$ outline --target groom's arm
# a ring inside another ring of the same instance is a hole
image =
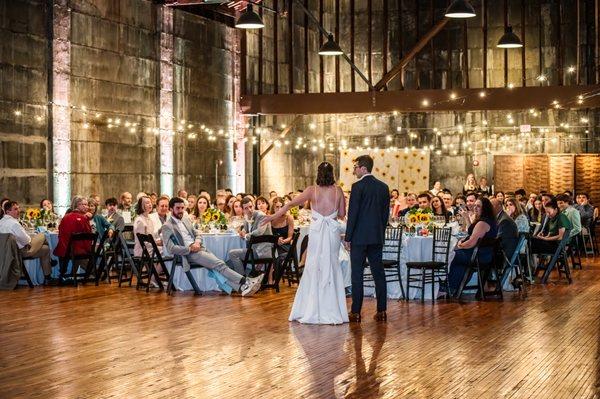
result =
[[[347,225],[345,237],[345,241],[350,242],[352,241],[353,233],[359,212],[359,208],[362,197],[362,191],[359,186],[356,182],[352,187],[350,195],[350,199],[349,203]]]
[[[390,201],[389,188],[388,186],[384,184],[384,188],[382,188],[382,202],[381,211],[382,223],[384,227],[388,227],[387,226],[389,220],[390,212],[390,205],[389,207]]]

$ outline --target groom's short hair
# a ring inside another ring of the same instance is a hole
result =
[[[365,167],[370,174],[373,168],[373,158],[368,155],[362,155],[358,157],[357,157],[354,161],[358,167]]]

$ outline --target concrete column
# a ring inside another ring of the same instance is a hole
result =
[[[239,102],[241,94],[241,42],[243,35],[239,30],[234,30],[235,37],[232,61],[233,89],[232,98],[234,99],[233,112],[233,130],[234,134],[233,143],[234,158],[230,164],[233,168],[234,176],[234,187],[232,187],[233,193],[241,192],[245,192],[246,166],[245,150],[246,136],[245,118],[242,114]]]
[[[53,190],[55,207],[58,212],[63,215],[70,205],[71,193],[71,129],[70,84],[71,62],[71,44],[70,40],[71,24],[71,11],[66,0],[56,0],[53,7],[52,24],[53,31],[52,44],[53,63],[52,68],[52,140],[53,150],[52,154],[53,162]]]
[[[163,6],[159,8],[158,16],[159,20],[160,50],[160,83],[159,106],[160,152],[160,193],[172,196],[173,192],[174,179],[173,172],[173,103],[173,78],[174,74],[173,59],[174,40],[173,35],[173,8]]]

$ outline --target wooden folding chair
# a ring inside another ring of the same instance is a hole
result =
[[[270,271],[276,263],[276,247],[278,242],[278,238],[272,235],[263,235],[259,236],[251,236],[247,246],[247,248],[243,263],[244,272],[250,264],[251,268],[250,277],[257,274],[256,265],[264,265],[264,275],[261,288],[272,288],[279,289],[273,284],[270,285],[265,283],[267,281]],[[265,244],[271,244],[271,256],[269,257],[260,258],[255,255],[254,250],[256,245]]]
[[[521,259],[520,254],[527,242],[527,236],[524,232],[519,235],[519,240],[513,254],[509,260],[505,253],[502,249],[502,259],[504,266],[499,281],[500,287],[503,287],[514,269],[516,273],[514,281],[520,280],[520,284],[515,284],[513,281],[513,286],[516,285],[520,292],[526,294],[525,285],[525,279],[520,259]]]
[[[502,292],[501,285],[499,288],[497,282],[495,291],[489,293],[485,291],[485,284],[488,276],[495,266],[494,255],[498,253],[498,251],[500,240],[494,237],[495,238],[481,238],[474,249],[470,261],[455,297],[455,298],[460,299],[465,289],[477,289],[476,298],[483,300],[486,300],[486,294],[497,294],[502,296]],[[491,262],[487,263],[484,263],[479,260],[479,251],[486,248],[491,249],[493,254]],[[471,286],[467,285],[474,273],[477,273],[477,285]]]
[[[407,298],[404,290],[401,273],[400,264],[402,245],[403,226],[397,227],[388,227],[385,232],[385,235],[382,255],[384,259],[382,261],[387,283],[392,282],[398,282],[400,287],[401,297],[403,299]],[[368,284],[371,286],[374,286],[374,282],[372,274],[370,271],[363,273],[363,282]],[[367,259],[365,263],[365,268],[370,266]],[[372,285],[368,283],[373,283]]]
[[[77,286],[80,281],[83,284],[88,281],[92,272],[94,273],[94,279],[96,279],[98,272],[96,268],[96,244],[98,237],[98,233],[73,233],[70,238],[67,249],[67,256],[60,259],[60,275],[63,280],[69,263],[71,261],[72,268],[70,277],[72,277],[74,286]],[[75,254],[75,244],[83,242],[88,249],[86,253],[82,254]],[[84,273],[78,273],[79,260],[83,260],[87,261],[87,266]]]
[[[546,284],[550,274],[553,269],[556,268],[559,274],[559,279],[563,272],[569,284],[573,283],[572,282],[566,251],[566,246],[570,239],[570,230],[566,229],[561,240],[558,245],[554,253],[539,253],[540,259],[535,271],[536,278],[540,271],[543,271],[543,275],[541,281],[542,284]],[[543,258],[550,258],[550,262],[545,262]]]
[[[167,290],[167,295],[171,295],[174,287],[173,279],[176,272],[177,267],[183,267],[183,261],[182,257],[178,255],[173,255],[173,261],[171,270],[168,275]],[[203,268],[204,266],[198,264],[194,264],[190,263],[190,270],[186,271],[185,273],[188,280],[192,286],[195,294],[201,296],[202,292],[198,286],[192,273],[191,272],[192,269]]]
[[[274,285],[277,293],[279,290],[279,283],[283,276],[288,280],[288,285],[291,286],[291,280],[293,279],[294,269],[297,273],[298,266],[297,251],[297,243],[299,239],[300,233],[299,229],[295,229],[293,233],[291,244],[286,256],[282,262],[275,267],[274,272]],[[299,277],[298,280],[299,283]]]
[[[142,247],[143,253],[138,268],[140,277],[137,282],[136,289],[142,288],[146,288],[146,292],[149,292],[152,276],[162,292],[165,288],[163,282],[168,284],[169,278],[169,273],[165,265],[164,261],[173,261],[173,257],[169,257],[163,258],[157,245],[152,235],[150,234],[137,233],[137,237]],[[162,275],[158,271],[156,267],[157,264],[161,266]]]

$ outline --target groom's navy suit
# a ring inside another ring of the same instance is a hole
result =
[[[363,280],[365,260],[368,258],[375,285],[377,300],[377,311],[386,311],[387,293],[386,280],[382,260],[382,254],[390,208],[389,189],[387,185],[371,175],[366,175],[352,185],[349,207],[345,240],[351,243],[352,299],[352,305],[351,312],[360,314],[363,298]]]

